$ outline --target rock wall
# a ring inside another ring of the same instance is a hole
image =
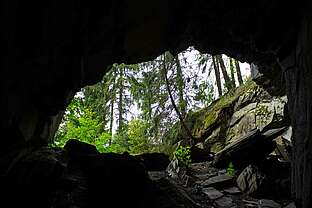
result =
[[[312,202],[311,198],[312,192],[311,188],[312,184],[312,135],[311,131],[312,121],[311,113],[312,105],[311,101],[312,99],[312,84],[311,80],[312,74],[312,52],[311,54],[312,44],[311,34],[312,26],[312,15],[308,8],[312,9],[312,5],[309,6],[306,11],[304,20],[301,26],[300,32],[298,36],[298,41],[297,46],[293,53],[285,59],[281,60],[286,79],[287,88],[286,89],[289,100],[289,110],[291,118],[291,122],[293,127],[294,148],[292,162],[292,193],[294,198],[297,199],[297,206],[307,208],[312,206]]]
[[[271,129],[285,127],[290,125],[287,113],[287,100],[286,96],[272,96],[265,90],[254,82],[250,80],[242,86],[227,94],[215,101],[210,106],[188,115],[185,121],[188,125],[193,134],[196,139],[197,146],[207,151],[216,153],[221,150],[227,145],[236,141],[256,129],[261,132],[265,132]],[[180,132],[176,136],[175,140],[186,139],[187,135],[184,130],[180,128]]]
[[[300,10],[295,11],[283,1],[261,1],[253,4],[254,7],[246,7],[243,1],[230,2],[226,1],[193,1],[195,2],[173,0],[169,1],[161,0],[145,1],[141,0],[129,1],[71,1],[62,2],[56,1],[47,1],[40,3],[32,3],[19,0],[4,0],[0,11],[1,75],[1,131],[9,135],[12,128],[21,130],[21,140],[47,140],[52,137],[58,124],[58,119],[75,92],[84,86],[99,81],[109,66],[116,62],[135,63],[152,59],[167,49],[175,54],[193,44],[201,52],[218,53],[225,53],[244,61],[252,61],[262,66],[262,71],[266,71],[275,61],[276,56],[282,56],[290,51],[295,36],[298,23],[300,19]]]

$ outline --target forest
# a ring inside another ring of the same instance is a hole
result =
[[[177,146],[177,141],[171,138],[172,130],[178,126],[184,130],[189,138],[193,136],[184,121],[188,115],[210,105],[215,100],[244,83],[248,78],[249,71],[242,69],[243,64],[233,58],[222,55],[216,55],[202,54],[191,47],[176,56],[167,51],[152,61],[138,64],[128,65],[122,63],[112,65],[101,81],[93,86],[86,86],[77,93],[68,106],[56,135],[50,145],[54,147],[62,147],[70,139],[76,139],[94,145],[101,152],[112,152],[119,153],[128,152],[133,155],[154,152],[160,152],[171,156]]]

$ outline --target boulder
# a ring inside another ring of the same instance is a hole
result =
[[[241,191],[249,195],[257,198],[262,197],[260,198],[275,199],[290,199],[290,169],[289,164],[285,164],[273,159],[269,159],[265,160],[261,166],[250,165],[243,170],[236,180],[237,184]]]
[[[201,162],[210,159],[209,154],[214,153],[218,153],[231,146],[237,148],[236,144],[241,144],[242,138],[248,137],[253,134],[257,130],[264,132],[274,129],[289,127],[289,120],[286,106],[287,100],[286,96],[272,96],[265,90],[252,81],[248,81],[243,85],[239,86],[238,88],[221,97],[209,106],[198,111],[189,113],[185,118],[185,122],[195,138],[194,144],[194,153],[192,156],[195,162]],[[253,148],[242,153],[241,158],[251,161],[258,157],[262,159],[263,155],[261,149],[267,154],[273,151],[274,143],[264,140],[263,141],[256,135],[255,137],[256,145],[260,145],[259,148]],[[169,138],[175,141],[188,141],[188,137],[182,128],[174,128],[169,135],[175,135],[176,138]],[[250,164],[246,161],[247,162],[241,165],[243,169]],[[226,166],[231,161],[227,161],[221,165]],[[179,126],[178,124],[174,127]]]
[[[205,188],[201,191],[209,198],[207,199],[213,200],[217,199],[225,195],[216,189],[212,187],[207,187],[209,188]]]
[[[99,154],[99,153],[95,146],[75,139],[71,139],[67,141],[64,147],[64,148],[67,152],[68,156],[73,159],[77,159],[77,160],[85,158],[86,155],[94,155]]]
[[[266,199],[262,199],[258,201],[258,208],[281,208],[281,205],[276,202],[272,200]]]
[[[262,195],[266,195],[271,192],[269,191],[270,187],[269,185],[267,176],[262,172],[260,171],[258,167],[251,165],[250,165],[244,169],[238,177],[236,181],[237,182],[237,186],[239,187],[241,191],[249,195],[255,196]]]
[[[161,153],[143,153],[145,154],[135,155],[134,157],[143,163],[147,171],[159,171],[166,170],[166,169],[170,162],[169,157],[168,155]]]
[[[179,175],[181,172],[182,167],[180,167],[178,159],[173,159],[168,166],[166,170],[168,174],[168,176],[173,178],[175,179],[179,178]]]
[[[246,167],[248,164],[257,162],[262,161],[265,157],[267,155],[274,150],[275,144],[272,139],[266,138],[262,135],[259,130],[253,130],[247,134],[243,137],[236,141],[231,143],[222,150],[216,154],[214,160],[213,164],[217,167],[227,167],[231,161],[235,165],[233,166],[239,169]]]
[[[224,193],[234,195],[242,193],[241,192],[239,188],[237,187],[231,187],[229,188],[223,189],[223,191]]]
[[[235,208],[235,203],[234,205],[233,201],[231,197],[224,196],[224,197],[217,199],[214,203],[217,208],[232,208],[234,206]]]
[[[261,90],[258,92],[261,94],[256,97],[260,100],[253,101],[251,100],[249,104],[242,108],[238,106],[236,107],[237,109],[233,114],[231,118],[229,127],[227,133],[227,138],[226,140],[227,144],[238,139],[247,133],[254,129],[258,129],[261,131],[265,131],[272,128],[276,128],[286,126],[289,124],[284,120],[284,108],[287,102],[287,98],[285,96],[281,97],[265,97],[268,96],[265,91]]]
[[[201,181],[197,183],[204,187],[212,187],[221,189],[224,188],[234,185],[234,177],[226,174],[222,175],[220,175],[212,177],[204,181]]]
[[[296,208],[296,206],[294,202],[289,203],[287,206],[283,207],[285,208]]]
[[[71,188],[65,179],[64,176],[66,165],[64,156],[61,151],[52,149],[45,147],[43,147],[36,150],[29,150],[23,153],[23,155],[16,157],[4,176],[1,177],[0,184],[2,196],[2,203],[10,207],[18,207],[21,205],[31,205],[37,207],[49,207],[51,193],[56,190],[61,189],[69,189]]]

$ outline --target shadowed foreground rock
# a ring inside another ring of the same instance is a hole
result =
[[[134,157],[127,154],[116,154],[112,153],[102,154],[98,153],[94,146],[74,140],[70,140],[65,146],[65,150],[59,149],[53,149],[45,147],[30,151],[19,157],[17,161],[9,168],[5,176],[0,179],[1,191],[5,194],[1,197],[7,203],[8,207],[15,207],[19,206],[30,207],[98,207],[98,206],[146,208],[147,207],[169,207],[173,208],[178,207],[193,207],[189,200],[179,193],[179,189],[165,179],[151,181],[143,163],[137,159],[139,156]],[[164,155],[159,155],[163,161]],[[156,153],[152,158],[156,160]]]
[[[276,142],[272,140],[276,138],[285,132],[286,128],[280,128],[278,129],[272,129],[263,133],[258,130],[254,130],[245,135],[239,139],[233,142],[228,145],[222,150],[215,155],[214,161],[214,165],[218,167],[222,167],[226,168],[231,161],[234,165],[234,166],[240,169],[245,167],[250,164],[261,164],[265,160],[266,156],[270,154],[276,147]]]

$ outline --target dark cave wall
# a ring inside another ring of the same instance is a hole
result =
[[[312,207],[312,189],[311,191],[312,183],[312,133],[311,129],[312,125],[312,48],[312,19],[311,6],[306,10],[304,19],[301,24],[300,33],[299,31],[297,46],[291,55],[281,61],[285,76],[287,89],[286,89],[289,100],[289,106],[292,124],[294,129],[293,140],[294,147],[292,157],[292,195],[297,201],[299,207]]]
[[[303,207],[310,207],[311,179],[307,183],[302,180],[311,177],[311,133],[309,129],[311,125],[311,64],[308,60],[311,34],[310,17],[306,17],[305,22],[302,27],[301,22],[305,1],[297,1],[296,4],[280,0],[271,1],[267,0],[254,2],[247,6],[244,1],[206,0],[191,1],[181,0],[152,0],[88,1],[72,0],[64,1],[52,0],[36,3],[18,0],[5,0],[0,3],[0,50],[1,54],[0,63],[1,81],[0,92],[1,96],[0,105],[1,114],[0,125],[2,144],[0,155],[4,154],[19,144],[23,145],[27,140],[36,143],[45,142],[53,136],[66,106],[76,91],[82,87],[99,81],[111,64],[117,62],[136,63],[152,59],[166,50],[177,53],[192,45],[200,51],[214,54],[223,53],[237,58],[242,61],[255,62],[266,76],[270,76],[270,70],[278,58],[284,66],[293,125],[295,146],[293,172],[293,182],[294,196],[300,201],[305,201]],[[301,26],[300,34],[296,52],[295,49],[298,31]],[[311,7],[306,7],[305,14],[312,13]],[[293,62],[295,56],[299,61]],[[292,69],[292,62],[296,63]],[[293,51],[293,56],[288,57]]]
[[[246,7],[242,1],[230,2],[217,0],[208,2],[203,0],[191,2],[185,0],[157,1],[130,0],[118,1],[46,1],[39,3],[26,2],[18,0],[7,0],[2,2],[0,17],[1,31],[0,35],[1,47],[1,107],[2,113],[1,126],[3,130],[16,126],[21,132],[25,140],[42,138],[46,139],[52,137],[58,118],[54,116],[64,110],[68,102],[75,92],[83,86],[99,81],[107,69],[112,63],[119,62],[134,63],[149,60],[166,50],[176,53],[193,45],[202,52],[217,53],[225,53],[244,61],[253,61],[263,66],[263,72],[275,62],[276,55],[282,55],[290,50],[300,14],[299,10],[294,12],[292,8],[283,1],[264,1],[252,3],[254,7]]]

